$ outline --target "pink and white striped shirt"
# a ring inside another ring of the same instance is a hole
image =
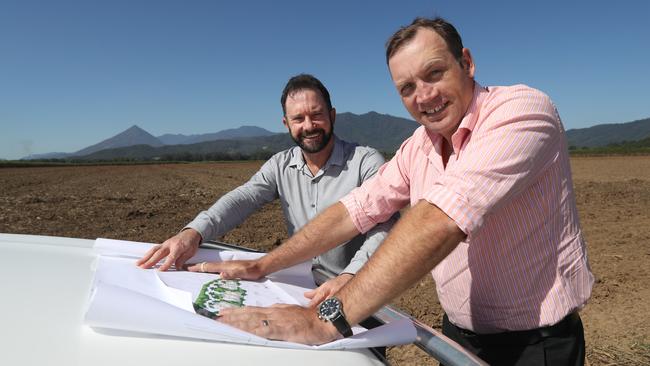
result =
[[[480,333],[492,333],[513,330],[524,330],[555,324],[568,314],[584,306],[590,295],[594,279],[589,267],[584,240],[581,232],[575,200],[564,131],[558,114],[549,97],[539,91],[523,85],[484,88],[475,82],[473,101],[452,138],[453,151],[445,169],[441,158],[442,137],[421,127],[403,143],[392,160],[385,164],[376,175],[341,200],[359,231],[366,232],[377,223],[387,220],[395,211],[424,199],[440,208],[467,234],[466,240],[432,270],[439,299],[451,322],[460,327]]]

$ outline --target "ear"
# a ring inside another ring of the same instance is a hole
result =
[[[329,113],[331,125],[333,126],[335,122],[336,116],[336,109],[334,108],[332,108]]]
[[[287,122],[286,116],[283,116],[282,121],[284,126],[290,131],[290,129],[288,121]]]
[[[474,78],[475,69],[475,65],[470,51],[468,48],[463,48],[462,53],[462,63],[463,69],[470,78]]]

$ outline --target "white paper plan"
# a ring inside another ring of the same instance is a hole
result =
[[[89,305],[84,322],[93,327],[225,342],[229,342],[286,348],[315,349],[329,349],[362,348],[412,343],[417,335],[415,329],[408,319],[393,322],[371,330],[358,327],[353,328],[354,336],[319,346],[310,346],[289,342],[273,341],[233,328],[214,319],[221,308],[237,306],[256,306],[267,307],[277,303],[305,305],[309,302],[302,294],[315,286],[311,272],[311,263],[307,262],[276,273],[260,281],[223,280],[216,274],[176,271],[161,272],[154,269],[144,270],[134,264],[153,244],[140,243],[106,239],[97,239],[94,247],[98,255]],[[187,262],[192,263],[238,259],[255,259],[265,254],[259,253],[199,249],[196,255]]]

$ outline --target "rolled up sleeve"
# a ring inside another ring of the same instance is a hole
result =
[[[340,200],[346,208],[358,232],[365,233],[379,223],[385,222],[396,212],[408,204],[409,200],[408,159],[404,156],[409,154],[412,148],[411,137],[405,141],[392,159],[381,167],[375,175]]]

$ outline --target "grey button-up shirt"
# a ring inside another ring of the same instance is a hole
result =
[[[280,152],[271,157],[248,182],[221,197],[211,208],[198,214],[196,218],[185,227],[196,230],[207,240],[219,237],[241,223],[251,214],[265,204],[279,198],[281,203],[289,235],[292,235],[324,209],[335,203],[341,198],[375,174],[384,162],[382,155],[373,148],[358,146],[339,139],[335,136],[335,145],[328,161],[316,175],[312,174],[305,162],[300,148],[296,147]],[[356,273],[384,239],[396,219],[395,216],[385,223],[378,225],[366,234],[359,235],[348,242],[329,251],[314,259],[314,264],[336,273]]]

